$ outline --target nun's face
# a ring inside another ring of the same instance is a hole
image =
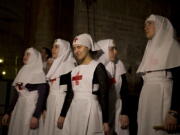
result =
[[[60,49],[59,45],[55,44],[54,43],[52,50],[52,56],[55,60],[57,58],[59,53]]]
[[[23,63],[26,64],[28,64],[28,60],[30,59],[30,54],[31,56],[30,52],[25,52],[23,59]]]
[[[146,21],[145,23],[145,27],[144,28],[146,36],[148,39],[152,39],[154,37],[155,33],[155,25],[154,21]]]
[[[113,62],[115,62],[117,58],[117,49],[114,45],[114,47],[110,47],[109,50],[109,60]]]
[[[82,61],[84,59],[89,55],[89,51],[88,47],[86,47],[82,45],[75,44],[74,46],[73,44],[73,52],[75,57],[78,61]]]

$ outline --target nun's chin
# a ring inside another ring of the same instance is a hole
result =
[[[28,62],[27,61],[23,61],[23,64],[26,65],[27,65]]]
[[[146,34],[146,38],[149,40],[152,40],[154,36],[154,34]]]
[[[56,59],[57,59],[58,56],[54,56],[51,58]]]
[[[109,57],[108,61],[115,62],[116,62],[117,58],[115,57]]]

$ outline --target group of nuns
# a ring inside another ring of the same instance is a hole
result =
[[[23,61],[24,64],[18,73],[12,84],[15,91],[13,97],[12,102],[2,119],[2,125],[9,125],[8,135],[115,135],[129,135],[128,126],[130,122],[128,115],[129,100],[126,76],[126,70],[121,60],[117,58],[118,52],[114,39],[105,39],[94,43],[90,34],[84,33],[75,37],[72,43],[72,48],[69,42],[62,39],[56,39],[53,44],[52,51],[53,62],[46,76],[43,70],[43,64],[40,52],[32,47],[27,49],[24,54]],[[180,82],[180,46],[174,36],[174,30],[170,22],[167,18],[157,15],[150,15],[145,22],[145,34],[148,40],[144,55],[139,67],[137,73],[141,75],[144,81],[140,96],[137,116],[138,128],[138,135],[168,135],[178,127],[178,118],[180,111]],[[155,127],[161,127],[157,131]],[[112,96],[113,91],[116,96]]]

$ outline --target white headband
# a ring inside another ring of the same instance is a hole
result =
[[[95,49],[92,38],[89,34],[85,33],[84,33],[82,34],[81,34],[75,37],[73,41],[73,45],[78,45],[76,44],[88,47],[90,50],[95,51]]]

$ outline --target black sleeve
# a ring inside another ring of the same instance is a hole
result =
[[[47,99],[49,94],[50,88],[49,83],[46,83],[46,90],[47,90],[45,95],[45,99],[46,99],[43,105],[43,111],[46,111],[47,110],[46,106],[47,108]]]
[[[19,95],[15,88],[13,87],[12,91],[13,90],[12,100],[11,98],[10,104],[8,108],[5,112],[6,114],[10,115],[14,108],[14,106],[15,106]]]
[[[68,111],[73,98],[74,93],[73,95],[73,93],[71,81],[71,72],[68,73],[61,76],[60,77],[60,85],[67,85],[67,89],[65,98],[62,109],[60,115],[60,116],[65,117],[66,117],[66,115]]]
[[[49,85],[45,83],[35,84],[31,84],[29,83],[24,86],[28,89],[28,91],[40,90],[38,89],[42,86],[40,85]]]
[[[128,109],[129,105],[129,100],[128,102],[129,98],[128,85],[126,75],[124,74],[122,75],[121,76],[122,80],[122,84],[121,88],[120,93],[119,92],[122,102],[122,107],[121,114],[124,115],[128,115],[129,113],[128,114],[129,108]]]
[[[31,86],[35,88],[37,91],[38,89],[38,99],[36,104],[36,108],[33,114],[34,117],[39,118],[41,114],[44,110],[44,107],[46,103],[47,97],[49,90],[49,85],[47,83],[44,83],[40,84],[31,84]]]
[[[96,94],[98,95],[99,102],[102,110],[103,119],[103,123],[109,122],[108,121],[108,105],[109,101],[108,103],[109,86],[109,79],[105,68],[103,64],[100,63],[100,65],[99,63],[95,70],[93,81],[93,83],[97,83],[96,82],[99,84],[99,88],[98,93],[93,93]]]
[[[178,112],[179,110],[180,112],[180,67],[175,67],[177,68],[170,69],[171,73],[172,73],[173,85],[172,92],[171,105],[170,109]]]

